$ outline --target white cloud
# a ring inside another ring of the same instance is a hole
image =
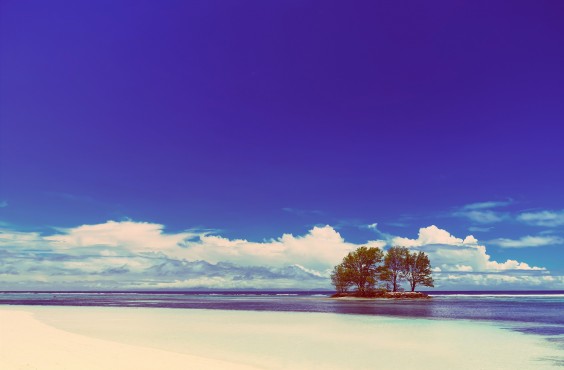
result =
[[[45,237],[44,239],[51,242],[59,248],[76,248],[96,246],[115,247],[121,247],[138,252],[143,251],[149,251],[151,252],[176,250],[185,240],[200,235],[197,233],[185,232],[170,234],[164,234],[164,225],[144,222],[125,221],[117,222],[112,220],[102,224],[88,225],[83,225],[78,227],[65,229],[59,229],[60,233],[50,236]]]
[[[509,201],[491,201],[468,204],[455,211],[452,215],[456,217],[462,217],[481,224],[485,224],[498,223],[509,218],[509,214],[493,210],[496,208],[504,207],[513,203],[510,199]]]
[[[468,231],[479,232],[489,232],[494,227],[486,227],[472,226],[468,228],[470,230]]]
[[[455,214],[468,218],[472,221],[485,224],[493,223],[497,223],[503,221],[506,217],[506,216],[497,212],[490,210],[474,210],[470,211],[459,212]]]
[[[454,266],[454,270],[456,271],[467,272],[471,272],[473,271],[473,267],[471,266],[459,264],[458,264]]]
[[[317,271],[310,269],[307,268],[298,264],[296,264],[292,265],[303,271],[312,275],[314,275],[320,277],[325,277],[327,276],[320,273]]]
[[[518,239],[498,238],[489,242],[492,244],[497,245],[503,248],[515,248],[538,247],[550,245],[557,245],[564,244],[564,239],[556,236],[525,236]]]
[[[40,243],[42,239],[39,233],[35,232],[22,232],[6,229],[0,229],[0,246],[22,246],[26,247],[35,246]]]
[[[456,245],[463,244],[464,240],[453,236],[445,230],[441,229],[434,225],[419,229],[418,239],[412,239],[400,237],[393,238],[392,244],[407,247],[415,247],[430,244],[437,244]],[[469,235],[469,242],[475,241],[474,237]]]
[[[197,232],[189,231],[174,233],[165,233],[163,225],[144,222],[124,221],[120,222],[110,221],[101,224],[79,226],[74,228],[58,229],[58,233],[48,236],[42,236],[38,233],[5,232],[0,234],[0,247],[8,248],[31,247],[37,248],[41,246],[53,254],[64,254],[66,260],[58,262],[58,269],[79,270],[88,273],[104,271],[108,269],[125,267],[138,272],[150,267],[156,260],[165,259],[192,261],[204,261],[211,264],[216,264],[224,262],[234,263],[240,266],[262,266],[272,268],[281,268],[287,266],[293,266],[313,276],[328,276],[333,266],[339,263],[346,254],[361,245],[346,242],[332,226],[314,227],[303,236],[285,234],[278,238],[257,242],[240,239],[231,239],[216,235],[210,235],[206,232]],[[383,241],[375,240],[362,244],[371,247],[382,247],[387,243]],[[44,264],[43,268],[49,268],[50,264]]]
[[[564,210],[557,211],[553,211],[543,210],[545,211],[533,212],[528,212],[522,213],[517,216],[517,220],[528,224],[537,226],[554,227],[560,226],[564,225]]]
[[[480,202],[469,204],[464,206],[463,209],[467,210],[488,209],[502,207],[509,205],[513,203],[513,201],[509,200],[507,201],[492,201]]]
[[[225,260],[242,264],[278,266],[282,265],[297,264],[306,268],[315,270],[319,272],[325,271],[338,264],[347,253],[357,248],[359,245],[346,242],[338,232],[330,226],[315,227],[303,236],[294,236],[290,234],[285,234],[279,238],[261,242],[252,242],[245,240],[233,240],[213,235],[201,236],[199,241],[187,243],[185,256],[190,259],[200,259],[214,263]],[[381,247],[385,245],[385,241],[369,241],[363,245]]]
[[[332,226],[315,227],[303,235],[285,234],[279,237],[258,242],[241,239],[232,239],[202,231],[166,232],[163,225],[143,222],[125,221],[109,221],[105,223],[57,230],[56,234],[45,236],[36,232],[21,232],[5,229],[0,231],[0,284],[15,289],[39,289],[45,284],[51,289],[116,289],[160,287],[274,288],[330,288],[329,272],[346,254],[362,245],[384,247],[387,243],[379,239],[360,244],[347,242]],[[434,225],[420,229],[418,238],[390,237],[391,245],[402,245],[424,251],[431,259],[437,287],[462,289],[463,284],[476,288],[480,286],[489,288],[489,283],[523,287],[527,286],[561,288],[562,280],[549,274],[546,269],[511,259],[500,262],[491,259],[486,250],[471,234],[461,239]]]
[[[544,271],[547,269],[540,267],[530,266],[526,263],[508,259],[506,262],[499,262],[491,260],[491,256],[487,254],[485,245],[478,245],[478,240],[471,235],[465,237],[464,239],[455,237],[446,231],[435,226],[435,225],[419,229],[418,239],[411,239],[398,237],[393,239],[393,244],[412,248],[416,248],[423,251],[428,254],[433,265],[439,266],[443,272],[448,271],[499,272],[514,270]]]
[[[401,227],[403,228],[408,227],[408,224],[404,222],[387,222],[386,225],[397,227]]]

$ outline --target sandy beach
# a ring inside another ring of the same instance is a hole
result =
[[[489,323],[465,321],[413,319],[315,313],[295,313],[145,308],[61,307],[0,306],[0,369],[261,369],[368,369],[372,368],[395,369],[547,369],[558,368],[558,361],[562,360],[563,350],[539,336],[521,334]]]

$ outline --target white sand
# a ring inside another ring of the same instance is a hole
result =
[[[0,368],[5,370],[16,369],[148,369],[253,369],[253,367],[197,356],[182,354],[156,349],[130,345],[88,337],[67,332],[47,325],[35,319],[30,311],[12,311],[0,310]]]
[[[133,308],[57,307],[0,306],[0,369],[247,369],[252,368],[275,369],[546,369],[558,368],[556,364],[545,359],[562,360],[564,351],[540,337],[509,331],[488,323],[312,313],[289,313],[233,311]]]

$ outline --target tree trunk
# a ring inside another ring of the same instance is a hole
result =
[[[362,295],[364,295],[364,282],[359,282],[357,285],[357,289],[359,294]]]

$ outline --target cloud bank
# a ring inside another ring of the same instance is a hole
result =
[[[422,250],[429,254],[434,269],[437,288],[452,289],[505,287],[514,288],[562,288],[562,277],[552,275],[544,268],[510,259],[500,262],[492,260],[485,247],[472,236],[459,238],[433,225],[419,230],[418,238],[392,237],[390,241],[373,240],[360,244],[348,242],[331,226],[314,227],[303,235],[284,234],[280,237],[256,242],[243,239],[231,239],[208,231],[188,230],[177,232],[166,232],[164,225],[154,223],[127,221],[110,221],[99,224],[78,226],[73,228],[60,228],[50,235],[4,229],[0,231],[0,282],[5,289],[153,289],[157,288],[280,289],[331,289],[329,275],[332,268],[349,252],[362,245],[381,247],[399,245]]]
[[[531,287],[561,287],[564,282],[563,277],[551,275],[545,267],[531,266],[525,262],[509,259],[503,262],[493,260],[487,253],[485,245],[481,245],[477,239],[470,235],[462,239],[454,236],[444,230],[433,225],[428,227],[421,228],[416,239],[397,237],[392,240],[392,244],[406,247],[423,251],[428,254],[433,265],[435,278],[437,282],[435,286],[454,289],[471,289],[486,286],[492,289],[501,289]]]

